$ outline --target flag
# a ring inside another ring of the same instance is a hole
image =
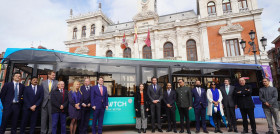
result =
[[[121,48],[124,49],[127,47],[128,47],[128,45],[126,41],[126,38],[125,33],[124,33],[122,41]]]
[[[135,30],[134,38],[134,42],[135,44],[138,38],[137,34],[137,30],[138,30],[136,25],[135,24],[134,30]]]
[[[145,41],[146,44],[149,48],[151,46],[150,33],[149,29],[148,28],[148,33],[147,37]]]

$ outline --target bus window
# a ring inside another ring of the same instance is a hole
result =
[[[230,71],[227,69],[203,69],[203,74],[206,75],[219,75],[230,76]]]
[[[15,65],[14,63],[13,73],[18,72],[20,72],[22,77],[21,78],[20,82],[26,86],[29,86],[31,79],[30,81],[33,72],[34,64],[30,64],[24,63],[25,64],[16,63]],[[12,77],[11,75],[11,79],[12,81]]]
[[[84,80],[87,78],[91,79],[90,80],[90,86],[92,86],[96,85],[97,81],[96,83],[97,79],[97,77],[91,76],[69,76],[68,85],[68,90],[71,90],[74,83],[74,81],[79,81],[80,82],[80,86],[83,86],[84,84]]]
[[[47,64],[38,64],[37,67],[37,74],[39,78],[38,80],[40,81],[38,81],[41,86],[42,81],[47,80],[48,75],[47,75],[49,71],[53,70],[53,65]]]
[[[179,87],[180,87],[179,84],[179,80],[182,79],[184,80],[185,86],[189,87],[194,88],[194,85],[197,80],[200,80],[201,82],[201,77],[197,77],[185,76],[173,76],[173,83],[174,85],[173,86],[175,89]]]
[[[201,75],[201,69],[197,68],[192,68],[182,67],[180,68],[172,68],[172,74],[176,74],[181,75],[179,74],[193,75]]]
[[[148,67],[142,67],[142,72],[141,70],[142,74],[142,81],[143,85],[144,83],[149,84],[151,83],[151,79],[154,75],[154,68]]]
[[[210,87],[211,82],[215,82],[216,83],[216,87],[219,89],[223,84],[224,86],[224,79],[226,78],[222,77],[204,77],[204,87],[207,89],[211,88]]]
[[[170,69],[166,68],[157,68],[156,72],[157,71],[158,84],[164,88],[165,89],[166,89],[166,85],[169,81],[168,82],[169,71],[168,70]]]

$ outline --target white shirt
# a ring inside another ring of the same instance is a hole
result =
[[[168,95],[169,96],[171,92],[171,89],[167,89]]]
[[[14,85],[14,90],[17,89],[17,93],[19,94],[19,82],[17,82],[13,81]],[[16,102],[14,97],[13,102],[15,103]],[[17,83],[17,87],[16,89],[16,85]]]
[[[90,88],[90,86],[85,86],[86,90],[88,91]]]
[[[200,87],[196,87],[197,91],[199,95],[200,97],[201,95],[201,88]]]
[[[36,93],[35,94],[37,93],[37,85],[32,85],[32,90]],[[34,90],[35,90],[36,91],[34,91]]]

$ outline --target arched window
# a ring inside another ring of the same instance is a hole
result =
[[[131,58],[131,49],[127,47],[127,48],[124,49],[123,56],[125,58]]]
[[[102,27],[102,33],[106,32],[105,31],[105,27],[103,25]]]
[[[231,10],[231,5],[230,0],[223,0],[222,5],[223,5],[223,9],[224,13],[229,12],[231,12],[232,8]]]
[[[164,45],[163,50],[164,48],[164,58],[173,57],[174,57],[173,44],[170,42],[166,42]]]
[[[95,25],[93,25],[95,24],[91,25],[91,35],[95,35]]]
[[[77,39],[77,28],[74,28],[73,31],[73,39]]]
[[[82,37],[86,37],[86,26],[83,26],[82,29]]]
[[[209,2],[207,6],[208,10],[208,14],[211,15],[216,14],[216,9],[215,4],[212,0],[211,2]]]
[[[112,57],[113,53],[111,50],[108,50],[106,53],[106,57]]]
[[[152,56],[151,47],[148,47],[146,44],[143,48],[143,56],[142,54],[143,58],[144,59],[152,59]]]
[[[247,1],[248,0],[238,0],[239,5],[239,9],[247,9],[248,8]]]
[[[196,42],[195,41],[191,39],[192,40],[188,40],[186,45],[187,51],[187,60],[190,61],[197,61],[198,60],[197,57],[197,53]]]

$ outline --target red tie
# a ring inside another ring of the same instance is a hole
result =
[[[103,88],[101,84],[100,89],[101,96],[103,96]]]

